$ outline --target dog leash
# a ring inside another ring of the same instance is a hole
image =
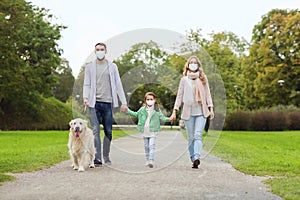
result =
[[[85,116],[86,112],[87,106],[85,104],[83,113]]]

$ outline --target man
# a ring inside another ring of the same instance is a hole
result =
[[[110,146],[112,138],[112,124],[113,120],[112,109],[114,107],[118,107],[118,96],[121,103],[121,111],[123,112],[128,109],[126,100],[118,70],[117,65],[109,61],[104,57],[107,52],[106,44],[102,43],[97,43],[95,46],[95,52],[97,59],[90,63],[86,64],[85,72],[83,90],[84,106],[88,106],[90,111],[90,119],[93,131],[95,137],[94,141],[96,149],[96,154],[94,162],[95,166],[102,166],[101,149],[100,126],[100,122],[102,122],[104,129],[105,136],[103,142],[103,157],[105,164],[110,165],[111,161],[109,156],[110,150]]]

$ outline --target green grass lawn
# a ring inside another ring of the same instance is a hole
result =
[[[6,181],[13,180],[12,176],[5,174],[8,172],[16,173],[21,172],[38,170],[47,167],[65,160],[69,159],[67,144],[69,131],[0,131],[0,173],[0,183]],[[132,130],[128,130],[124,132],[120,130],[113,130],[113,139],[127,135],[128,133],[132,133],[137,132]],[[101,133],[102,137],[105,134]]]
[[[248,174],[262,176],[270,176],[275,177],[265,181],[270,187],[272,192],[286,199],[300,199],[300,131],[268,132],[252,132],[230,131],[223,131],[220,138],[214,148],[212,153],[220,157],[225,161],[230,163],[238,170]],[[208,137],[213,137],[213,133],[212,131]]]

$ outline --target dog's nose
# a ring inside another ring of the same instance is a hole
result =
[[[75,127],[75,132],[80,132],[80,128],[79,127]]]

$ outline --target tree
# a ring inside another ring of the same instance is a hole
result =
[[[159,98],[160,103],[163,103],[163,107],[169,110],[171,102],[170,103],[171,96],[177,95],[170,92],[172,81],[176,81],[176,78],[174,78],[178,72],[170,68],[170,59],[169,54],[161,49],[157,43],[151,41],[147,43],[139,43],[132,46],[129,51],[123,54],[121,57],[114,61],[118,66],[122,80],[125,92],[125,93],[129,92],[134,94],[131,95],[130,102],[131,107],[135,110],[141,106],[141,101],[143,102],[145,92],[151,91],[155,93]],[[173,83],[173,88],[175,85]],[[167,92],[168,96],[166,97]]]
[[[58,79],[58,83],[54,86],[55,88],[55,95],[54,93],[55,98],[56,98],[63,102],[66,102],[72,94],[74,82],[74,77],[72,74],[72,70],[69,65],[69,63],[66,59],[62,59],[62,63],[60,67],[57,69],[55,73],[57,74]]]
[[[300,65],[299,61],[300,57],[299,53],[300,51],[300,12],[297,10],[286,10],[274,9],[262,17],[262,21],[255,26],[253,30],[252,45],[250,49],[250,55],[248,56],[243,64],[243,74],[248,79],[244,82],[246,88],[245,93],[248,98],[251,108],[270,107],[280,104],[292,104],[298,106],[300,105],[299,98],[300,100]],[[282,79],[286,82],[281,87],[277,82]]]
[[[0,83],[1,99],[0,103],[1,119],[3,116],[15,119],[22,119],[27,120],[39,118],[39,109],[42,97],[52,96],[52,88],[55,83],[55,69],[60,66],[61,62],[60,56],[62,51],[55,42],[61,38],[60,31],[66,27],[59,25],[53,25],[50,23],[53,16],[44,8],[38,8],[23,0],[2,0],[0,3],[0,52],[1,63],[0,74]]]
[[[200,53],[202,51],[199,56],[204,67],[205,72],[212,69],[217,68],[221,75],[223,80],[226,93],[226,100],[227,108],[231,110],[237,108],[238,104],[242,104],[243,100],[242,89],[241,89],[243,77],[241,76],[242,72],[241,66],[241,62],[247,51],[249,44],[246,40],[242,38],[238,38],[234,33],[228,32],[215,33],[211,33],[209,39],[204,38],[201,33],[201,29],[196,30],[190,30],[187,35],[189,40],[198,44]],[[211,73],[214,75],[208,78],[213,82],[213,80],[218,79],[218,73]],[[196,55],[197,48],[195,53]],[[210,69],[208,68],[210,65]]]

